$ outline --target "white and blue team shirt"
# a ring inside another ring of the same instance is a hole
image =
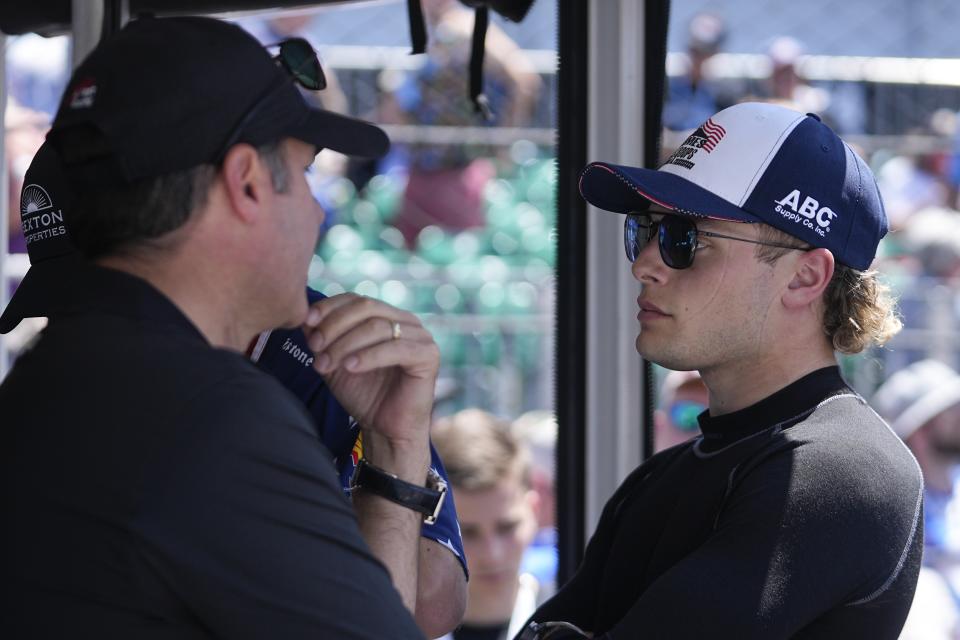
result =
[[[268,331],[260,335],[251,352],[251,359],[263,370],[271,374],[303,402],[312,418],[321,441],[333,453],[344,492],[349,495],[349,484],[356,465],[362,454],[360,427],[335,398],[320,374],[312,366],[314,357],[301,328]],[[467,567],[453,495],[451,490],[447,495],[436,523],[423,525],[421,535],[446,547],[458,558],[466,575]],[[449,481],[441,460],[431,443],[431,465],[449,485]],[[308,301],[311,305],[326,296],[308,287],[307,292]]]

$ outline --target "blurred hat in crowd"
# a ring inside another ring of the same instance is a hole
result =
[[[805,46],[798,40],[789,36],[780,36],[773,39],[770,43],[767,49],[767,54],[771,61],[775,67],[781,67],[794,66],[802,55],[805,53]]]
[[[899,239],[904,251],[919,260],[924,275],[941,278],[948,278],[960,273],[960,212],[942,207],[927,207],[911,215],[908,222],[899,234]]]
[[[723,45],[727,36],[727,32],[724,20],[719,15],[712,13],[696,13],[688,24],[688,40],[687,44],[688,50],[706,55],[716,54]]]
[[[933,418],[960,402],[960,375],[947,365],[937,360],[927,359],[912,364],[896,372],[887,379],[874,394],[871,404],[882,417],[888,422],[895,433],[904,440]]]

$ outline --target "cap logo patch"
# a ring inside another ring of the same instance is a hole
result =
[[[838,215],[827,206],[821,207],[817,200],[809,196],[805,197],[800,203],[802,195],[798,189],[794,190],[776,202],[775,211],[788,220],[802,225],[823,237],[830,231],[831,222]]]
[[[726,132],[722,126],[713,122],[711,118],[698,127],[668,159],[664,164],[674,164],[691,170],[695,165],[693,158],[701,149],[708,153],[712,152],[725,136]]]
[[[87,78],[79,81],[74,88],[70,98],[69,105],[71,109],[89,108],[93,106],[97,90],[96,82],[91,78]]]
[[[67,234],[63,221],[63,214],[61,209],[55,209],[50,196],[44,188],[35,184],[30,184],[23,189],[21,199],[21,223],[25,240],[28,245],[32,242]]]

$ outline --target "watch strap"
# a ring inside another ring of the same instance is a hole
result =
[[[350,485],[351,491],[362,489],[423,514],[427,524],[434,524],[441,510],[447,491],[447,484],[431,468],[427,483],[433,486],[422,486],[407,482],[390,473],[371,464],[362,457],[356,466]]]

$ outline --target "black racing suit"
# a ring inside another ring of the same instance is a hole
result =
[[[704,436],[657,454],[630,475],[607,503],[582,564],[573,579],[533,615],[535,621],[565,620],[608,640],[659,638],[861,638],[873,640],[897,637],[907,615],[918,577],[922,545],[922,475],[911,453],[865,402],[845,385],[836,366],[816,371],[749,408],[712,419],[706,412],[699,417]]]

